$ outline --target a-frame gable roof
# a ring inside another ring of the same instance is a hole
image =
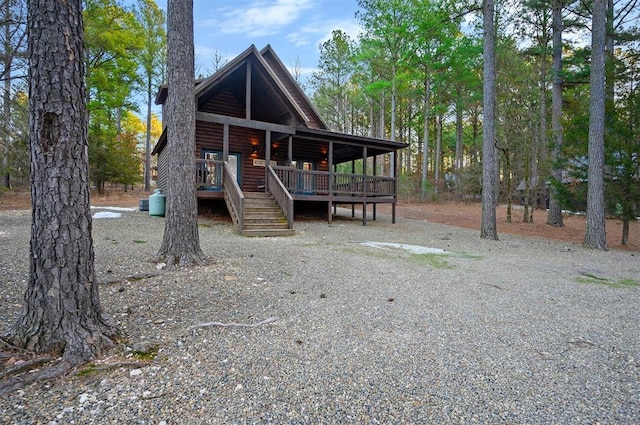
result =
[[[277,55],[269,43],[260,51],[260,55],[265,59],[283,84],[289,92],[291,96],[305,113],[309,119],[306,123],[308,128],[323,129],[328,129],[328,127],[307,96]]]
[[[305,111],[291,95],[279,77],[273,70],[253,44],[251,46],[223,67],[210,77],[197,86],[195,91],[196,101],[209,93],[219,85],[229,78],[236,71],[250,62],[254,65],[254,70],[260,73],[262,78],[266,81],[273,91],[272,95],[278,97],[297,118],[301,122],[307,123],[310,120]]]

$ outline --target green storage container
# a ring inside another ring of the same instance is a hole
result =
[[[153,194],[149,196],[149,215],[154,216],[165,217],[165,206],[166,196],[163,194],[161,189],[156,189]]]

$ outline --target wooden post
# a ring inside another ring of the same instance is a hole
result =
[[[364,196],[363,205],[363,225],[366,226],[367,222],[367,201],[366,203],[367,197],[368,188],[367,181],[367,146],[363,146],[363,198]]]
[[[293,137],[291,136],[289,136],[288,141],[287,165],[290,166],[291,166],[293,160],[292,157],[293,148],[292,145],[293,141]]]
[[[271,147],[271,132],[270,130],[266,130],[265,135],[265,191],[269,192],[268,181],[268,166],[270,165]]]
[[[334,190],[334,177],[335,179],[333,168],[333,143],[334,142],[330,141],[328,151],[328,160],[329,180],[328,184],[329,184],[328,190],[329,192],[328,197],[329,195],[328,206],[328,221],[330,225],[332,221],[332,209]]]
[[[245,116],[247,120],[251,120],[251,95],[252,87],[251,83],[252,75],[252,70],[251,63],[247,61],[246,67],[247,65],[246,76],[246,85],[245,96],[246,94],[245,102],[246,106],[245,111]]]
[[[376,176],[377,172],[377,156],[373,156],[373,176]],[[373,203],[373,219],[375,222],[377,214],[377,203]]]
[[[352,179],[355,174],[355,160],[353,160],[351,161],[352,167]],[[352,218],[355,218],[355,205],[352,201],[351,206],[352,204]],[[350,187],[351,191],[353,192],[354,187]],[[352,193],[351,196],[353,196],[356,194]],[[350,181],[353,182],[353,179]]]
[[[224,162],[228,162],[229,150],[229,124],[225,123],[223,126],[223,160]]]
[[[394,182],[394,201],[392,204],[392,224],[396,224],[396,212],[397,192],[398,185],[397,178],[398,180],[397,172],[397,168],[395,150],[392,154],[392,163]]]

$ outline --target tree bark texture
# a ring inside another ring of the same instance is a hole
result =
[[[495,40],[494,22],[495,9],[493,0],[484,0],[483,11],[484,47],[483,56],[484,60],[483,69],[483,152],[482,207],[481,237],[485,239],[498,240],[496,214],[496,154],[495,142],[496,138],[495,121]]]
[[[202,262],[203,254],[200,247],[197,220],[197,202],[195,184],[195,95],[193,13],[193,0],[168,0],[167,42],[168,54],[167,60],[168,66],[167,130],[168,165],[170,170],[166,203],[166,221],[163,241],[159,254],[169,268],[179,265],[190,265]]]
[[[606,240],[605,217],[604,180],[604,144],[605,122],[605,42],[606,10],[607,0],[593,0],[592,17],[592,48],[590,82],[590,109],[588,147],[588,178],[587,201],[587,219],[584,245],[596,249],[607,249]]]
[[[423,121],[423,145],[422,152],[423,150],[421,169],[421,199],[426,199],[426,194],[428,175],[428,167],[429,159],[428,155],[429,151],[429,129],[430,107],[430,80],[427,76],[425,79],[425,89],[423,101],[424,118]]]
[[[552,147],[551,152],[552,158],[552,177],[555,182],[550,187],[549,211],[547,217],[547,224],[556,227],[564,227],[563,218],[558,191],[555,184],[562,184],[562,168],[559,163],[561,156],[563,140],[562,113],[562,87],[563,83],[562,72],[562,43],[563,23],[562,8],[563,0],[553,0],[553,17],[552,54],[553,58],[552,69],[553,78],[552,93]]]
[[[28,0],[29,26],[29,71],[30,157],[32,212],[30,251],[30,275],[21,315],[10,332],[10,340],[17,346],[36,352],[54,352],[63,354],[63,360],[72,365],[88,362],[113,345],[117,332],[101,310],[97,282],[94,270],[94,255],[91,231],[92,223],[89,203],[87,121],[84,75],[82,0],[53,1],[49,0]]]

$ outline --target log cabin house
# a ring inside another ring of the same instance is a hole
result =
[[[194,179],[199,203],[212,199],[223,200],[240,234],[261,236],[293,234],[294,210],[303,205],[326,213],[330,223],[337,204],[360,205],[366,213],[368,204],[372,204],[374,220],[376,204],[391,203],[394,223],[397,197],[396,151],[407,146],[403,143],[330,131],[309,100],[269,45],[260,51],[253,45],[210,77],[196,82],[195,92],[196,108],[196,175]],[[166,140],[166,126],[152,153],[158,155],[158,187],[166,192],[168,177]],[[157,94],[156,103],[164,106],[168,88],[163,85]],[[355,174],[357,160],[362,173]],[[386,177],[377,170],[387,169]],[[342,172],[338,172],[338,164],[348,164],[341,167]],[[368,219],[365,212],[362,224]]]

